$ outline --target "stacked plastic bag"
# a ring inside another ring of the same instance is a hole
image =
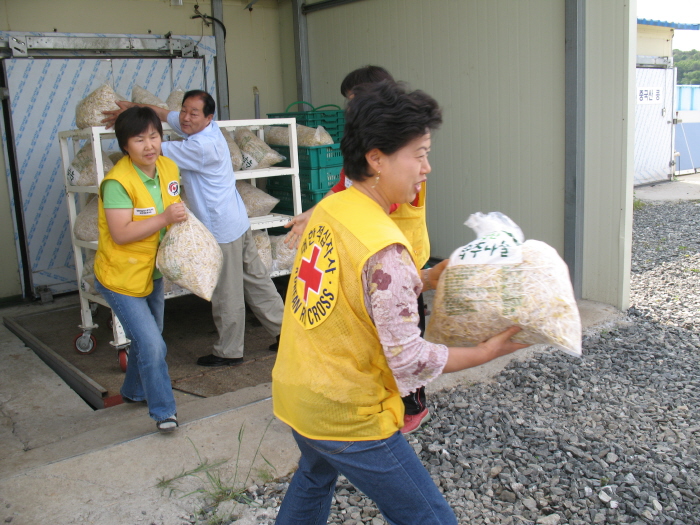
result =
[[[296,248],[290,248],[284,243],[285,235],[278,236],[270,236],[271,253],[272,261],[272,271],[280,271],[291,270],[296,254]]]
[[[145,104],[154,106],[159,107],[164,109],[168,109],[168,104],[150,92],[138,85],[134,85],[132,89],[132,94],[131,96],[132,102],[139,104]]]
[[[93,126],[103,126],[102,120],[105,118],[104,111],[109,111],[118,110],[119,106],[115,102],[127,100],[122,96],[118,95],[108,84],[103,84],[76,105],[76,126],[81,129]]]
[[[487,214],[473,214],[465,224],[475,229],[477,239],[453,252],[439,280],[425,339],[450,346],[473,346],[516,324],[523,329],[512,339],[525,344],[546,344],[555,346],[575,356],[581,356],[581,322],[571,283],[567,266],[554,249],[543,242],[532,240],[523,241],[524,237],[519,227],[505,215],[495,212]]]
[[[232,164],[234,171],[240,170],[243,164],[243,157],[241,151],[239,147],[235,141],[234,135],[232,132],[225,130],[221,130],[227,143],[229,150]]]
[[[329,145],[334,143],[332,136],[327,132],[323,126],[318,126],[317,128],[313,128],[297,124],[297,142],[298,146],[309,147],[324,145]],[[265,141],[267,144],[289,146],[289,134],[287,126],[264,126],[264,131]]]
[[[259,256],[264,264],[269,273],[272,269],[272,265],[273,261],[272,258],[270,238],[268,234],[267,230],[256,230],[252,232],[254,241],[255,241]]]
[[[180,111],[181,109],[184,96],[185,92],[180,89],[176,89],[170,93],[165,102],[167,106],[170,111]]]
[[[82,211],[76,216],[73,231],[76,238],[83,241],[97,241],[99,237],[98,224],[98,207],[99,201],[96,194],[92,194],[88,199]]]
[[[87,141],[76,154],[67,170],[67,177],[69,184],[77,186],[95,186],[98,184],[97,169],[94,159],[92,141]],[[102,151],[103,170],[105,175],[113,168],[114,164],[110,157],[106,152]]]
[[[236,128],[234,135],[235,142],[239,146],[242,156],[242,165],[241,169],[245,170],[254,169],[264,169],[283,161],[285,157],[281,155],[270,147],[249,129],[245,127]]]
[[[279,199],[268,194],[245,181],[237,181],[236,186],[245,206],[248,217],[258,217],[268,215],[275,206],[279,203]]]
[[[81,289],[85,292],[95,295],[100,295],[95,288],[95,279],[94,270],[95,252],[90,250],[90,254],[86,258],[83,264],[83,269],[81,277]]]

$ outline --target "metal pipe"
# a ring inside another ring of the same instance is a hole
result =
[[[304,7],[303,0],[292,0],[293,19],[294,31],[295,57],[297,89],[297,100],[303,100],[309,102],[313,102],[311,98],[308,35],[306,18],[302,12]]]
[[[219,24],[214,23],[214,32],[216,51],[215,67],[217,87],[217,98],[218,120],[230,120],[229,103],[229,94],[226,61],[225,39],[223,29]],[[212,16],[217,19],[223,21],[223,9],[222,0],[211,0]]]
[[[316,11],[328,8],[336,7],[342,5],[356,2],[361,0],[327,0],[308,5],[304,4],[302,6],[302,14],[306,15],[307,14]]]
[[[255,119],[259,119],[260,117],[260,109],[259,92],[258,88],[255,86],[253,87],[254,99],[254,107]]]
[[[576,298],[582,298],[583,261],[584,194],[585,118],[585,0],[566,0],[565,7],[565,140],[565,206],[564,229],[564,259],[568,266]]]

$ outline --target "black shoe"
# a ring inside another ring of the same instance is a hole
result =
[[[270,345],[268,349],[271,351],[276,352],[278,351],[279,343],[280,339],[280,335],[279,335],[277,336],[276,337],[276,342]]]
[[[201,366],[217,367],[220,366],[233,366],[237,365],[242,364],[244,358],[224,358],[212,354],[205,356],[201,357],[197,360],[197,364]]]

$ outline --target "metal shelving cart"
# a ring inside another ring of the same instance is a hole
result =
[[[92,321],[97,305],[109,306],[101,296],[90,292],[83,282],[83,271],[88,252],[97,250],[97,241],[84,241],[76,238],[74,232],[76,218],[80,210],[84,209],[89,195],[98,193],[99,185],[104,177],[102,140],[115,139],[114,131],[101,126],[79,130],[63,131],[58,133],[59,144],[62,161],[70,224],[70,229],[79,291],[82,323],[78,326],[83,331],[75,337],[74,344],[76,351],[82,354],[90,354],[96,350],[96,340],[92,332],[99,326]],[[301,213],[301,196],[299,174],[296,122],[295,118],[235,120],[216,121],[220,129],[233,130],[242,127],[246,127],[257,133],[258,137],[264,140],[264,126],[273,125],[286,125],[289,133],[290,157],[288,167],[273,167],[262,169],[240,170],[236,172],[236,180],[249,180],[255,187],[258,179],[282,176],[291,176],[293,192],[294,215]],[[80,148],[82,141],[91,141],[95,165],[97,169],[97,186],[79,186],[71,184],[67,172],[72,159]],[[113,340],[109,344],[118,351],[119,364],[123,372],[127,369],[129,342],[117,317],[112,313]],[[273,213],[265,216],[250,218],[251,229],[258,230],[283,226],[291,219],[290,215]],[[178,287],[174,290],[165,294],[166,299],[191,293]],[[289,274],[290,270],[271,271],[271,278]],[[166,136],[173,133],[172,129],[164,122],[163,131]]]

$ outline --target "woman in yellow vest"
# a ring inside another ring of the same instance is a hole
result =
[[[430,257],[430,246],[425,214],[426,186],[424,182],[420,190],[413,201],[401,204],[392,203],[389,211],[390,217],[400,228],[413,248],[419,268],[424,268]],[[404,405],[404,424],[400,432],[407,434],[413,432],[430,419],[424,386],[402,397]],[[341,83],[340,91],[345,100],[352,100],[354,88],[360,84],[381,82],[385,80],[394,81],[393,76],[381,66],[368,65],[356,69],[347,74]],[[291,228],[284,241],[296,249],[299,240],[313,211],[313,207],[290,219],[284,228]],[[352,186],[353,181],[345,176],[344,170],[341,169],[338,183],[334,185],[324,197],[343,191]],[[418,303],[419,325],[422,335],[425,329],[425,307],[422,294],[418,294]]]
[[[160,155],[163,130],[160,119],[151,108],[134,107],[123,112],[117,119],[114,127],[120,149],[125,155],[104,178],[100,187],[98,220],[99,238],[94,267],[97,291],[103,296],[123,326],[126,336],[131,340],[127,370],[120,392],[125,402],[145,402],[160,432],[170,432],[178,427],[176,408],[166,361],[166,346],[162,337],[164,304],[163,275],[154,267],[159,242],[170,224],[186,220],[186,210],[180,200],[179,169],[173,161]]]
[[[346,112],[345,134],[341,143],[346,176],[353,180],[351,188],[326,198],[317,204],[300,242],[288,288],[279,350],[273,373],[273,400],[275,416],[291,426],[302,456],[277,517],[277,525],[326,523],[339,471],[375,502],[389,524],[444,525],[456,523],[456,517],[401,432],[405,409],[401,397],[445,373],[476,366],[525,347],[510,340],[519,329],[514,327],[473,348],[447,347],[423,340],[418,325],[417,297],[421,290],[434,287],[446,263],[421,271],[410,242],[389,215],[391,204],[413,202],[429,172],[430,132],[442,123],[441,111],[434,99],[421,91],[408,91],[402,84],[387,81],[358,86]]]

